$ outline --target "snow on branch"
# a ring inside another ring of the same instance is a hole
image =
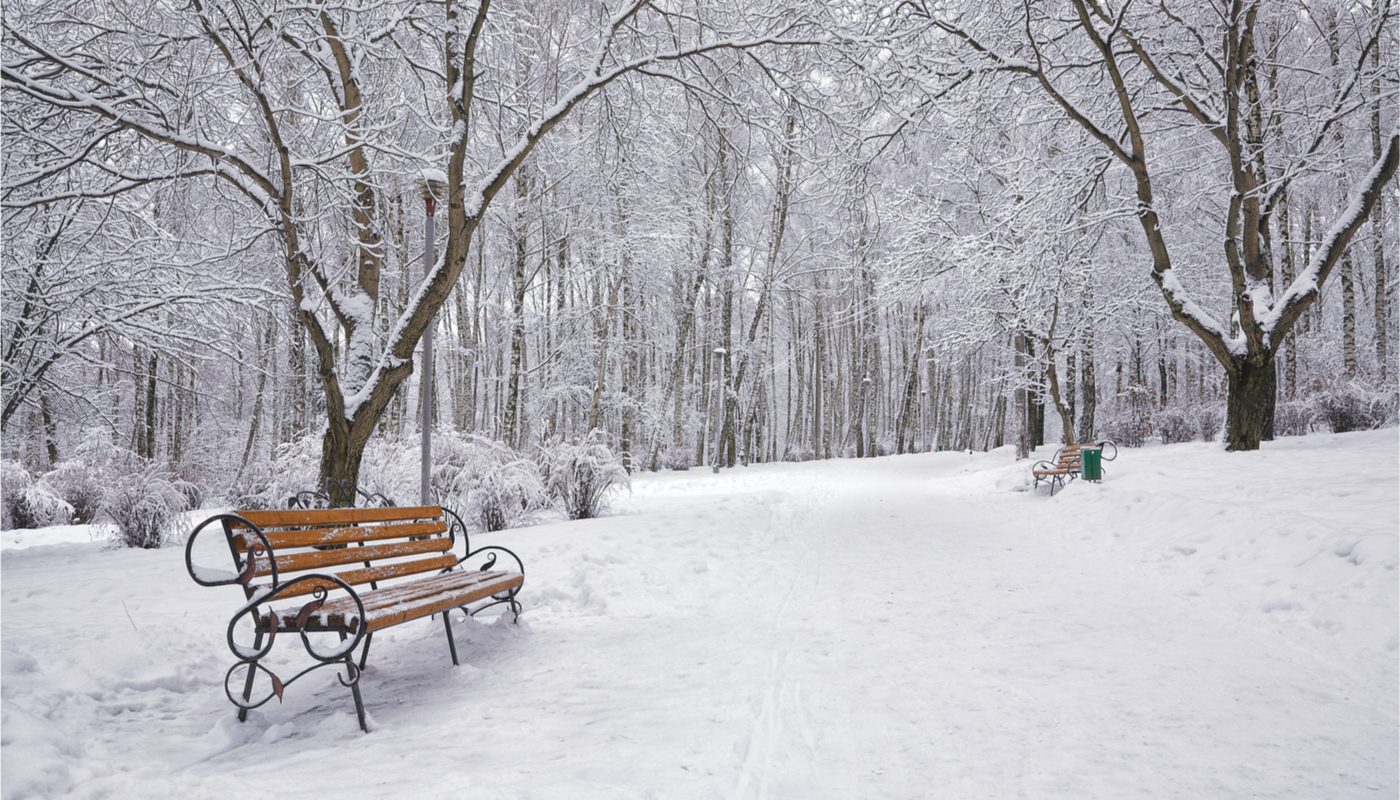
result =
[[[633,73],[641,73],[649,66],[678,61],[722,50],[746,51],[769,46],[808,46],[823,43],[821,39],[790,36],[792,25],[773,34],[751,38],[726,38],[669,51],[641,56],[605,69],[600,68],[606,57],[606,49],[601,47],[593,72],[576,83],[538,117],[466,194],[464,201],[467,225],[473,230],[493,199],[505,186],[539,142],[581,103],[613,82]],[[415,291],[388,336],[389,345],[383,352],[363,383],[345,395],[346,418],[353,418],[389,372],[401,369],[411,360],[414,348],[446,297],[462,266],[448,261],[444,253],[436,262]],[[614,19],[615,24],[625,20],[639,8],[634,8]],[[460,136],[468,135],[466,128],[458,128]]]
[[[1383,187],[1395,174],[1400,157],[1400,124],[1388,136],[1380,157],[1360,183],[1348,204],[1316,249],[1311,260],[1270,310],[1259,318],[1258,322],[1271,347],[1276,347],[1294,323],[1314,300],[1332,269],[1381,196]]]

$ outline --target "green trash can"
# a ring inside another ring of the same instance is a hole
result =
[[[1082,477],[1085,481],[1102,482],[1102,446],[1084,446],[1080,448]]]

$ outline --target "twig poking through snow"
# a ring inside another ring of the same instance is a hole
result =
[[[124,600],[120,600],[124,611],[133,628],[133,630],[139,632],[139,629],[131,615],[126,605]]]

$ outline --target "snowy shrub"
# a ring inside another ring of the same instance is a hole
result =
[[[667,469],[675,471],[688,471],[693,465],[693,454],[688,448],[682,447],[669,449],[664,458],[664,463]]]
[[[1274,432],[1276,436],[1289,436],[1306,435],[1311,431],[1316,411],[1311,402],[1299,400],[1277,402],[1275,411]]]
[[[570,519],[585,519],[597,517],[607,509],[610,491],[617,487],[630,487],[630,480],[619,458],[605,445],[590,437],[591,440],[577,444],[562,443],[543,449],[543,458],[546,469],[548,489]]]
[[[443,487],[441,491],[446,503],[455,509],[467,524],[474,524],[484,531],[498,531],[516,525],[527,513],[544,505],[546,497],[538,466],[504,444],[479,437],[459,436],[453,443],[453,449],[447,463],[434,465],[432,481]]]
[[[0,529],[36,528],[71,522],[74,508],[48,486],[34,479],[17,461],[2,461],[0,465],[0,492],[3,496],[3,509],[0,513]]]
[[[801,462],[810,461],[815,458],[815,454],[812,448],[805,446],[790,446],[784,453],[783,460],[791,462]]]
[[[1121,446],[1130,447],[1141,447],[1152,432],[1150,424],[1145,424],[1127,416],[1117,416],[1104,421],[1101,427],[1104,437],[1112,440]]]
[[[1157,412],[1153,419],[1153,427],[1164,445],[1196,440],[1199,428],[1193,414],[1185,410],[1174,408],[1168,408]]]
[[[299,492],[317,488],[318,482],[321,439],[318,435],[309,435],[279,446],[270,461],[255,464],[237,475],[228,485],[224,494],[224,501],[238,509],[282,508],[287,507],[288,499]]]
[[[1327,424],[1334,433],[1371,429],[1383,426],[1391,414],[1389,393],[1379,393],[1355,381],[1351,381],[1326,388],[1313,398],[1316,418]]]
[[[128,547],[155,548],[178,537],[181,514],[189,508],[186,496],[161,465],[150,465],[115,478],[104,494],[102,510],[116,525],[116,542]]]
[[[11,460],[2,460],[0,464],[0,529],[7,530],[19,527],[18,520],[23,513],[19,507],[24,490],[33,482],[33,478],[19,462]]]
[[[185,502],[185,510],[193,510],[202,507],[204,496],[204,489],[197,484],[187,480],[177,479],[172,482],[172,487],[181,495]]]
[[[1196,425],[1201,441],[1209,442],[1214,441],[1218,438],[1224,423],[1224,416],[1222,410],[1216,405],[1203,405],[1197,407],[1194,412]]]
[[[72,508],[72,522],[76,524],[86,524],[91,522],[100,509],[103,492],[107,477],[99,466],[75,458],[60,462],[54,469],[42,477],[41,481],[66,502]]]
[[[893,435],[888,433],[882,433],[877,437],[876,448],[877,454],[881,456],[894,455],[897,451],[897,444]]]
[[[67,523],[73,519],[73,508],[47,486],[37,480],[17,461],[0,461],[0,530],[10,530],[14,528],[40,528]]]
[[[67,502],[41,481],[34,481],[22,491],[19,504],[24,524],[20,527],[30,527],[34,528],[71,523],[74,515],[74,507]]]
[[[72,507],[72,522],[79,524],[90,523],[101,509],[105,489],[129,474],[147,469],[147,462],[136,454],[112,442],[109,431],[103,428],[92,428],[85,431],[71,458],[60,462],[56,467],[41,478],[41,482]],[[197,500],[202,492],[196,485],[182,482],[190,500]]]

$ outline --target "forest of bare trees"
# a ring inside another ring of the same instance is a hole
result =
[[[525,454],[556,441],[602,440],[634,471],[840,457],[1113,438],[1126,445],[1205,438],[1248,450],[1275,436],[1393,424],[1397,414],[1396,302],[1398,29],[1390,2],[1017,2],[758,4],[719,2],[366,2],[21,0],[8,5],[3,47],[3,456],[41,474],[99,436],[230,499],[257,491],[279,454],[314,441],[322,477],[364,482],[361,457],[369,441],[408,440],[425,424],[500,441]],[[444,176],[430,270],[423,267],[424,173]],[[431,327],[435,338],[432,420],[420,419],[420,338]]]

